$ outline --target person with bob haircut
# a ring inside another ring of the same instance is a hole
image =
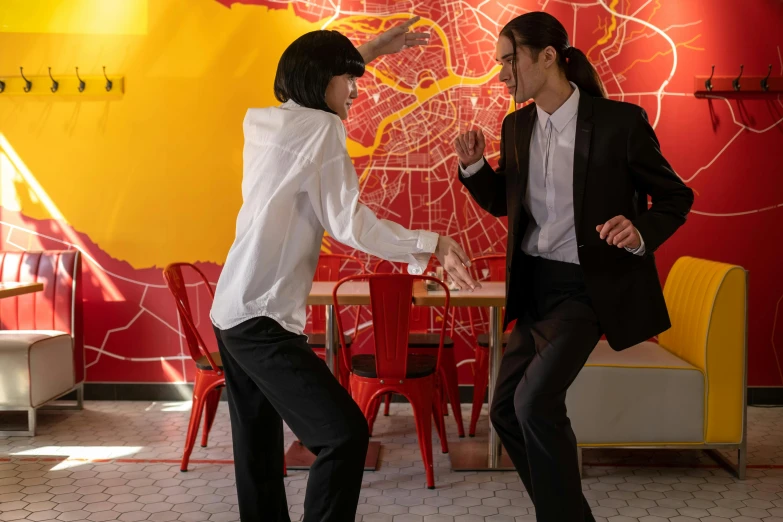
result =
[[[282,53],[273,86],[281,106],[249,109],[244,120],[242,203],[236,222],[236,235],[218,282],[210,314],[217,339],[228,392],[240,516],[242,521],[290,521],[283,479],[283,420],[316,458],[310,470],[304,504],[304,522],[346,522],[355,518],[369,437],[367,422],[356,403],[310,348],[305,335],[306,301],[313,281],[325,230],[334,240],[380,258],[408,264],[409,273],[422,275],[433,252],[462,291],[479,287],[466,270],[469,259],[455,240],[428,231],[407,229],[398,224],[380,219],[361,202],[358,178],[346,148],[346,131],[343,124],[357,95],[357,80],[365,71],[365,64],[377,57],[428,42],[428,34],[408,31],[419,18],[415,17],[356,49],[349,39],[336,31],[318,30],[299,37]]]

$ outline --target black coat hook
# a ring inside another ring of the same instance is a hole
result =
[[[744,68],[744,64],[741,64],[740,68],[740,72],[739,76],[732,81],[732,85],[734,90],[736,91],[740,91],[741,87],[740,83],[740,79],[743,73]]]
[[[5,88],[5,82],[1,80],[0,81],[0,93],[3,93]]]
[[[769,85],[768,80],[771,74],[772,64],[769,64],[768,69],[768,73],[766,77],[762,79],[760,83],[762,90],[766,92],[767,91],[769,90]]]
[[[52,76],[51,71],[51,67],[48,68],[50,78],[52,82],[52,85],[50,89],[52,93],[56,93],[59,87],[59,82],[56,81]]]
[[[106,83],[105,88],[107,92],[111,91],[112,90],[113,82],[107,78],[105,70],[106,68],[107,67],[103,66],[103,72],[106,79]]]
[[[25,82],[24,92],[26,93],[30,92],[30,91],[32,87],[32,82],[25,77],[23,73],[23,67],[20,67],[20,73],[22,77]]]
[[[79,81],[79,85],[78,90],[79,92],[83,92],[85,88],[85,82],[79,77],[78,68],[77,66],[76,69],[76,74],[77,78]]]
[[[705,81],[705,86],[708,91],[711,91],[713,88],[712,81],[711,81],[714,74],[715,65],[713,63],[711,74],[709,78]]]

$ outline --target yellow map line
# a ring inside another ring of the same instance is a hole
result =
[[[367,65],[366,70],[381,81],[385,85],[398,92],[416,96],[415,102],[384,118],[379,124],[373,144],[369,146],[364,146],[352,140],[348,140],[348,146],[349,154],[353,157],[372,156],[380,144],[386,129],[393,121],[403,118],[422,105],[439,94],[459,85],[471,86],[482,85],[498,74],[501,66],[497,65],[484,75],[479,77],[461,76],[455,73],[451,64],[448,39],[440,26],[431,20],[422,20],[412,26],[412,29],[423,27],[431,28],[440,38],[444,46],[447,76],[440,79],[432,79],[433,84],[423,88],[420,84],[411,89],[400,86],[397,81],[389,77],[374,67]],[[381,17],[384,23],[376,29],[370,28],[360,22],[361,18],[366,20],[367,16],[354,16],[341,19],[333,25],[356,29],[358,25],[364,33],[376,34],[381,31],[386,22],[399,19],[403,20],[411,18],[406,15],[395,15],[387,17]]]
[[[599,39],[585,54],[589,57],[592,52],[595,48],[608,42],[611,38],[614,31],[617,27],[617,20],[613,13],[611,17],[611,22],[608,27],[605,28],[604,36]],[[620,0],[613,0],[610,6],[610,10],[613,11],[618,4]]]
[[[655,53],[652,57],[644,59],[637,59],[633,62],[625,69],[617,74],[619,75],[623,75],[636,65],[640,63],[648,63],[659,57],[665,56],[670,54],[674,51],[670,49],[664,52],[659,52]],[[689,45],[701,36],[701,34],[699,34],[693,38],[689,41],[676,44],[676,47],[684,46],[685,47],[694,50],[704,51],[706,49],[702,48],[693,47]]]

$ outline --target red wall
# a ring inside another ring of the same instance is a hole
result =
[[[480,77],[494,65],[494,36],[513,11],[544,8],[561,19],[579,48],[589,52],[612,96],[646,108],[666,155],[680,176],[695,190],[696,200],[687,224],[659,250],[658,261],[662,280],[678,256],[687,255],[743,265],[750,273],[749,347],[750,355],[749,385],[755,386],[783,386],[783,278],[779,269],[783,243],[783,98],[697,99],[693,96],[694,76],[708,74],[713,63],[719,76],[736,75],[743,63],[746,77],[766,74],[768,64],[773,64],[773,75],[782,76],[783,2],[776,0],[605,1],[621,13],[633,13],[634,21],[612,20],[604,6],[556,1],[462,2],[475,8],[456,10],[453,3],[433,0],[416,13],[440,23],[449,45],[437,39],[417,60],[388,60],[373,65],[409,87],[447,77],[446,58],[449,53],[455,75]],[[463,239],[473,255],[505,248],[505,225],[477,208],[454,178],[456,161],[450,141],[468,124],[483,126],[495,152],[500,125],[509,103],[496,77],[477,87],[454,87],[431,98],[403,118],[386,127],[381,144],[370,157],[356,158],[357,172],[369,167],[363,198],[379,215],[416,228],[428,228]],[[136,269],[107,255],[87,237],[52,221],[37,221],[1,208],[1,248],[67,248],[76,233],[89,257],[85,261],[85,331],[89,381],[164,382],[192,378],[192,365],[181,342],[173,301],[163,285],[160,267]],[[393,92],[368,73],[360,82],[361,93],[348,124],[350,138],[367,145],[373,142],[380,120],[412,103],[412,96]],[[374,13],[397,9],[397,1],[342,1],[341,12],[367,10]],[[301,16],[317,19],[332,15],[325,0],[293,3]],[[460,315],[457,332],[459,359],[472,358],[466,316]],[[205,337],[210,337],[206,300],[199,300]],[[121,295],[121,300],[108,295],[102,281],[108,277]],[[285,7],[283,2],[259,0],[244,3]],[[203,267],[216,282],[220,267],[209,265]],[[463,382],[470,382],[470,364],[461,367]],[[228,7],[235,2],[220,0]]]

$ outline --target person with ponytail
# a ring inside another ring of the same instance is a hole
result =
[[[618,352],[646,340],[671,327],[653,254],[685,221],[693,202],[693,192],[680,180],[664,157],[644,109],[632,104],[609,100],[599,76],[584,53],[570,44],[566,30],[556,18],[544,12],[531,12],[512,19],[500,32],[495,55],[501,66],[499,77],[516,103],[535,102],[511,113],[502,121],[498,165],[493,169],[484,158],[485,140],[483,129],[470,130],[454,140],[459,162],[458,177],[478,204],[493,216],[508,216],[506,325],[516,320],[504,353],[490,410],[490,420],[532,499],[538,522],[572,522],[595,521],[582,491],[575,434],[566,413],[565,395],[603,334]]]

